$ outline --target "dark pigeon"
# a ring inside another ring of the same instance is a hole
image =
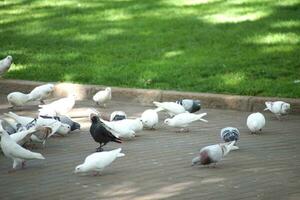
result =
[[[102,147],[106,145],[109,141],[110,142],[122,143],[122,140],[113,135],[112,133],[105,128],[103,122],[100,121],[99,117],[95,115],[91,115],[91,119],[92,123],[90,129],[90,133],[94,140],[100,144],[100,145],[96,150],[97,152],[102,151],[103,151]]]
[[[238,141],[239,139],[239,130],[237,128],[233,127],[225,127],[227,128],[223,128],[220,133],[221,138],[225,141],[224,142]]]
[[[182,105],[185,109],[187,111],[191,113],[193,113],[199,111],[201,108],[201,102],[198,100],[187,99],[183,99],[181,100],[177,100],[176,103]]]

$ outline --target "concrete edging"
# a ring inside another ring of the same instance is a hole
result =
[[[150,89],[142,89],[128,88],[112,87],[112,94],[115,99],[125,100],[140,103],[144,105],[153,105],[152,101],[173,101],[185,98],[200,99],[204,108],[209,108],[228,109],[253,112],[254,111],[261,111],[265,108],[264,101],[270,101],[281,100],[290,103],[292,108],[292,113],[300,113],[300,99],[287,98],[267,97],[244,96],[236,95],[215,94],[205,93],[183,92],[162,90]],[[74,92],[79,100],[86,99],[86,98],[91,99],[96,92],[106,87],[107,86],[95,85],[88,85],[68,83],[52,83],[55,84],[54,96],[60,97],[65,96],[70,92]],[[38,85],[45,84],[45,82],[41,82],[20,80],[2,79],[0,81],[1,89],[1,93],[8,94],[13,91],[28,92]]]

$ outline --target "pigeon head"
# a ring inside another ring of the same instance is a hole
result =
[[[284,114],[289,112],[290,108],[290,104],[286,103],[285,102],[282,106],[282,110]]]
[[[172,123],[171,119],[169,118],[168,118],[164,120],[164,123],[168,125],[171,125]]]
[[[202,151],[200,154],[200,163],[203,165],[207,165],[212,163],[212,161],[209,156],[207,151]]]
[[[97,123],[99,120],[99,118],[97,114],[91,113],[90,115],[90,119],[93,123]]]
[[[80,130],[80,124],[76,122],[75,121],[71,127],[71,131],[79,129],[77,130]]]
[[[200,156],[198,156],[192,159],[192,166],[193,166],[200,163]]]
[[[13,98],[13,94],[12,93],[8,95],[7,98],[8,100],[12,100]]]
[[[7,59],[11,62],[13,60],[12,56],[9,55],[5,58]]]
[[[108,86],[105,90],[105,91],[110,92],[111,92],[111,88],[109,87]]]
[[[81,172],[85,172],[84,166],[83,165],[79,165],[75,167],[74,173],[76,174]]]
[[[61,134],[66,134],[70,132],[71,128],[69,125],[62,123],[61,124],[58,130],[56,131],[59,132]]]

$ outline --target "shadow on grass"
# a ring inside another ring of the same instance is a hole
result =
[[[173,1],[148,1],[53,1],[49,2],[39,1],[20,1],[10,4],[0,4],[0,16],[1,20],[0,38],[2,42],[0,54],[2,58],[7,54],[13,54],[15,65],[5,77],[10,78],[50,81],[67,81],[83,83],[130,87],[171,89],[191,91],[273,96],[300,97],[299,85],[292,82],[300,77],[299,44],[300,40],[299,33],[299,16],[300,4],[279,4],[275,2],[265,2],[259,1],[235,3],[237,1],[189,1],[195,3],[173,3]]]

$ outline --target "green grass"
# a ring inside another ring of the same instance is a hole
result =
[[[300,83],[293,82],[300,79],[300,4],[298,0],[230,0],[226,1],[218,0],[77,0],[40,0],[6,1],[0,0],[0,56],[12,55],[14,59],[14,65],[4,77],[8,78],[47,81],[64,81],[125,87],[171,89],[185,91],[220,93],[262,96],[295,97],[300,97]]]

